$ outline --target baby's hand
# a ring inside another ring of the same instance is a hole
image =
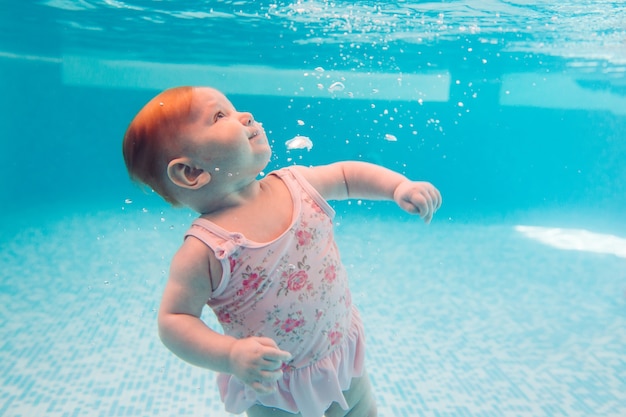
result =
[[[418,214],[427,224],[431,221],[434,214],[441,206],[442,200],[440,192],[431,184],[427,182],[420,182],[404,181],[397,186],[394,192],[394,201],[403,209],[409,213],[414,214]]]
[[[275,341],[269,338],[261,337],[250,337],[237,340],[231,348],[230,359],[234,375],[247,385],[251,387],[257,392],[261,394],[265,394],[273,392],[276,387],[275,382],[282,377],[282,364],[289,361],[293,358],[290,353],[279,349]]]

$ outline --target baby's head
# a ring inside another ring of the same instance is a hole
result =
[[[173,205],[186,205],[198,210],[209,208],[215,200],[255,180],[257,175],[268,163],[271,152],[266,136],[260,124],[256,122],[250,113],[237,111],[227,98],[217,90],[206,87],[177,87],[162,92],[146,104],[135,117],[128,128],[123,140],[123,154],[127,169],[132,179],[149,186]]]
[[[179,132],[188,119],[192,104],[193,87],[177,87],[165,91],[159,94],[147,103],[135,117],[127,129],[123,142],[123,154],[126,166],[131,178],[135,181],[143,183],[151,187],[167,201],[174,205],[180,204],[173,196],[168,185],[167,168],[169,161],[179,154],[182,139]]]

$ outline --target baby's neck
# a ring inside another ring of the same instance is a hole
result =
[[[245,204],[249,201],[257,196],[260,190],[259,181],[255,179],[251,182],[242,186],[233,188],[229,187],[224,188],[212,187],[205,187],[194,192],[187,204],[192,209],[202,215],[208,215],[217,214],[223,211]]]
[[[269,175],[258,182],[258,188],[256,193],[244,199],[237,205],[226,207],[221,210],[203,214],[202,217],[229,231],[242,233],[246,238],[256,242],[263,243],[271,242],[286,232],[293,222],[294,202],[287,186],[278,176]]]

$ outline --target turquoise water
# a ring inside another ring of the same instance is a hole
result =
[[[319,164],[346,158],[373,161],[439,186],[445,203],[432,225],[426,226],[386,203],[335,203],[337,239],[368,334],[368,365],[382,416],[626,416],[626,203],[626,6],[616,1],[548,1],[330,2],[236,2],[51,0],[0,5],[1,162],[0,167],[0,416],[224,416],[212,373],[194,368],[175,358],[159,343],[154,318],[169,262],[193,216],[185,210],[175,210],[128,182],[121,156],[121,136],[136,110],[161,89],[180,84],[210,84],[226,92],[238,108],[251,111],[264,124],[275,150],[269,169],[294,163]],[[311,137],[312,150],[287,150],[285,141],[297,135]],[[209,311],[205,321],[217,326]]]

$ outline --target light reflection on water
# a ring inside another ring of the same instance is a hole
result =
[[[434,47],[443,52],[451,43],[472,39],[475,45],[460,45],[467,52],[480,53],[481,45],[504,52],[521,52],[563,57],[574,59],[607,61],[613,65],[626,65],[626,50],[624,46],[626,5],[621,1],[598,0],[572,0],[565,2],[539,1],[431,1],[427,2],[405,1],[386,2],[358,1],[264,1],[256,2],[234,1],[162,1],[158,2],[107,0],[48,0],[39,5],[22,24],[24,34],[28,36],[30,26],[34,27],[38,15],[49,17],[51,11],[65,49],[99,51],[105,55],[135,56],[142,59],[205,63],[228,57],[237,61],[281,56],[291,61],[295,53],[300,62],[329,54],[334,57],[333,65],[353,67],[357,65],[376,68],[376,61],[388,57],[379,66],[385,68],[402,67],[403,55]],[[259,53],[248,55],[243,51],[233,54],[231,48],[224,48],[224,42],[238,47],[251,49]],[[155,47],[154,43],[167,40],[166,44]]]

